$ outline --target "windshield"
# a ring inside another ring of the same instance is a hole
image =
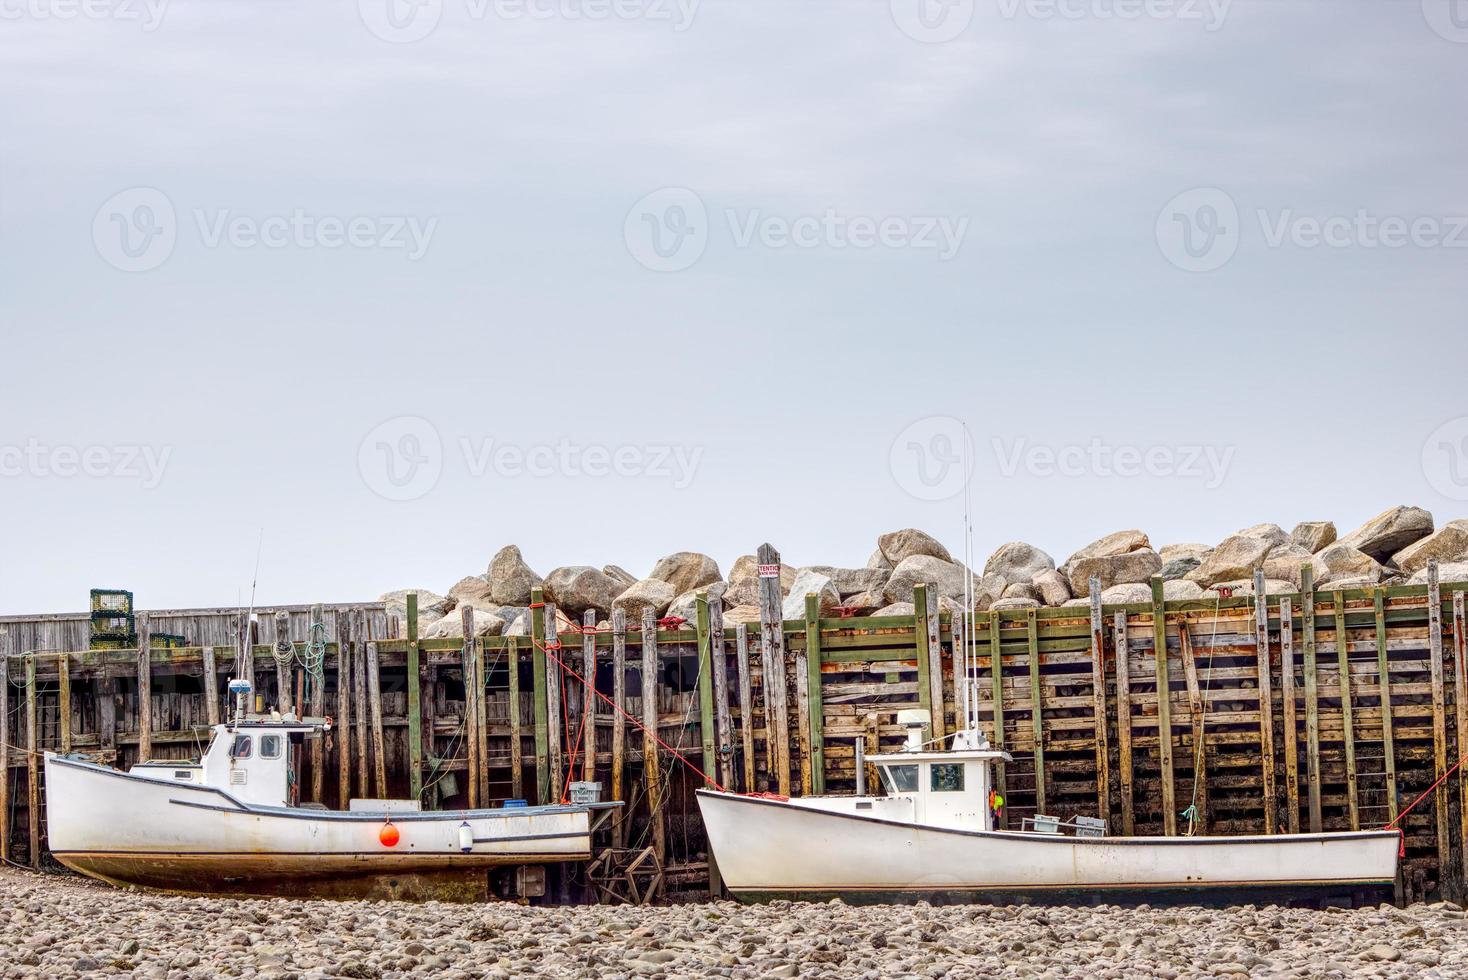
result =
[[[918,786],[918,766],[914,764],[885,765],[879,768],[884,787],[889,794],[915,792]]]

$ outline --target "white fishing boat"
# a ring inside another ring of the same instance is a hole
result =
[[[544,892],[544,864],[590,859],[594,827],[617,803],[420,812],[415,801],[352,800],[347,812],[291,803],[293,747],[330,729],[327,720],[246,716],[241,708],[230,723],[215,726],[210,744],[198,761],[143,762],[124,772],[69,756],[45,754],[46,808],[50,853],[69,868],[113,884],[190,892],[398,898],[470,901],[489,898],[492,872],[497,880],[496,894],[528,896]],[[248,685],[231,684],[241,703]]]
[[[881,902],[906,901],[1003,903],[1036,900],[1057,902],[1327,900],[1374,901],[1391,896],[1397,869],[1399,836],[1395,830],[1226,837],[1106,837],[1104,821],[1082,818],[1064,823],[1041,815],[1024,821],[1021,831],[996,830],[990,799],[993,765],[1011,757],[991,748],[975,727],[957,733],[949,750],[931,751],[921,743],[922,712],[903,712],[912,735],[907,751],[868,757],[880,775],[885,795],[817,796],[790,799],[699,790],[698,797],[712,851],[728,890],[742,900],[797,899]]]

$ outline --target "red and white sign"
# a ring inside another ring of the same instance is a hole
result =
[[[780,564],[758,564],[758,576],[763,579],[767,578],[776,579],[780,577]]]

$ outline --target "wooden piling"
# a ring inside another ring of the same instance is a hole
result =
[[[1265,576],[1261,569],[1254,574],[1256,684],[1259,697],[1259,719],[1262,771],[1262,796],[1264,816],[1264,834],[1274,834],[1277,830],[1277,814],[1278,802],[1275,775],[1275,762],[1271,655],[1269,637],[1268,597]]]
[[[1154,657],[1157,694],[1157,708],[1159,755],[1164,832],[1166,836],[1176,836],[1176,810],[1170,698],[1170,683],[1166,644],[1166,628],[1163,581],[1160,575],[1151,578]]]
[[[700,727],[701,767],[705,773],[711,776],[716,772],[717,736],[715,722],[715,701],[713,689],[713,659],[710,634],[710,612],[708,595],[705,591],[696,595],[695,604],[696,648],[698,669],[697,680]]]
[[[407,643],[406,666],[407,673],[408,759],[410,797],[421,804],[423,788],[423,732],[421,708],[422,695],[418,613],[418,595],[410,592],[406,597],[406,625]]]
[[[368,703],[366,659],[366,644],[371,638],[370,624],[362,608],[355,608],[350,611],[353,639],[351,655],[353,661],[352,684],[354,702],[352,715],[356,730],[355,743],[358,747],[356,776],[358,791],[364,798],[371,795],[369,780],[370,743],[368,733]],[[425,726],[429,734],[428,742],[431,746],[431,726]]]
[[[1287,596],[1280,600],[1279,611],[1280,617],[1282,716],[1284,735],[1285,783],[1286,793],[1286,826],[1288,833],[1300,833],[1300,813],[1298,759],[1298,725],[1296,695],[1292,603]]]
[[[365,670],[367,677],[369,701],[371,750],[374,771],[373,790],[377,798],[389,798],[387,778],[380,677],[380,665],[378,643],[369,639],[365,644]]]
[[[26,694],[25,715],[27,758],[28,816],[28,856],[30,868],[39,869],[41,864],[41,833],[40,769],[39,762],[41,751],[38,734],[36,675],[36,655],[32,653],[25,656],[25,690]]]
[[[1464,636],[1468,624],[1465,620],[1465,593],[1458,590],[1453,592],[1454,695],[1455,693],[1457,755],[1459,760],[1468,759],[1468,636]],[[1458,780],[1460,831],[1459,846],[1460,861],[1459,874],[1460,882],[1468,886],[1468,776],[1460,775]]]
[[[552,603],[545,603],[545,631],[542,635],[545,654],[545,678],[544,687],[546,699],[547,763],[549,782],[547,794],[541,803],[561,803],[564,794],[563,743],[563,677],[559,659],[563,652],[559,647],[557,607]]]
[[[475,691],[476,681],[474,665],[478,643],[474,627],[474,610],[471,605],[463,604],[460,609],[463,644],[461,648],[460,664],[464,693],[461,742],[465,746],[466,772],[466,795],[469,807],[474,810],[483,805],[479,798],[479,774],[480,766]]]
[[[1130,684],[1130,652],[1126,611],[1117,611],[1114,620],[1116,663],[1116,688],[1119,786],[1122,836],[1132,836],[1135,831],[1134,806],[1134,768],[1132,738],[1132,710]]]
[[[290,635],[290,621],[288,613],[281,611],[275,614],[275,648],[274,661],[276,670],[277,708],[283,716],[293,711],[292,694],[291,666],[294,661],[294,650]]]
[[[1003,752],[1005,748],[1004,685],[999,612],[991,610],[986,614],[988,618],[994,739],[992,744],[996,751]],[[1007,801],[1007,764],[1000,758],[994,765],[995,789],[999,796]],[[1008,809],[1007,804],[1000,812],[999,829],[1008,829]]]
[[[511,794],[515,799],[525,799],[523,763],[523,739],[520,694],[520,675],[521,659],[517,637],[512,636],[507,639],[507,657],[509,666],[508,681],[508,710],[510,733]]]
[[[810,683],[808,649],[802,644],[792,649],[792,653],[796,690],[796,753],[799,764],[801,794],[807,796],[813,793],[813,778],[811,726]]]
[[[586,609],[583,616],[582,653],[581,673],[584,681],[580,686],[582,696],[581,707],[581,726],[583,733],[582,752],[583,756],[581,779],[588,782],[594,781],[596,777],[596,746],[597,724],[596,709],[597,705],[596,690],[596,633],[597,615],[595,609]]]
[[[324,805],[325,774],[324,737],[313,737],[310,742],[311,800]],[[310,676],[310,696],[306,711],[309,716],[319,718],[325,714],[324,688],[325,670],[325,650],[315,672]],[[213,670],[212,647],[206,657],[205,680],[213,698],[205,698],[214,702],[213,714],[217,715],[217,697],[218,691],[217,676]],[[306,637],[308,655],[316,637],[316,624],[324,624],[324,605],[316,604],[312,609]]]
[[[1097,575],[1090,578],[1090,612],[1093,720],[1093,736],[1095,743],[1098,816],[1110,827],[1112,820],[1109,779],[1109,767],[1110,751],[1108,735],[1104,630],[1100,580]]]
[[[62,754],[69,754],[72,750],[72,705],[70,675],[70,654],[61,652],[57,657],[58,685],[58,713],[57,722],[59,734],[60,750]]]
[[[1441,606],[1438,563],[1434,560],[1428,562],[1428,635],[1432,705],[1433,756],[1435,780],[1443,780],[1447,770],[1447,744]],[[1450,861],[1448,792],[1434,792],[1435,827],[1440,874],[1450,874]]]
[[[917,676],[918,706],[929,713],[929,721],[924,725],[923,738],[925,742],[933,739],[936,726],[932,716],[941,709],[941,701],[935,710],[932,697],[931,674],[932,653],[927,625],[929,600],[927,584],[916,584],[913,591],[914,619],[915,625],[913,634]]]
[[[1373,591],[1379,701],[1382,723],[1389,822],[1394,823],[1398,816],[1399,805],[1394,740],[1394,728],[1385,611],[1385,588],[1377,587]]]
[[[1208,799],[1206,753],[1206,708],[1199,682],[1195,652],[1186,618],[1178,620],[1180,655],[1188,695],[1193,749],[1192,755],[1193,785],[1189,806],[1193,808],[1196,829],[1206,835],[1208,826]]]
[[[351,684],[352,662],[351,651],[351,618],[339,611],[336,620],[337,654],[337,697],[334,739],[338,749],[338,795],[340,808],[346,809],[352,796],[351,779],[354,765],[353,756],[351,710],[352,697]]]
[[[1037,616],[1034,607],[1026,611],[1026,618],[1031,711],[1031,722],[1034,745],[1033,753],[1036,809],[1037,815],[1046,811],[1046,789],[1042,687],[1041,682]]]
[[[136,627],[139,639],[139,647],[137,659],[138,713],[139,734],[138,749],[138,762],[147,762],[151,757],[152,713],[151,671],[151,630],[148,613],[137,613],[136,618]],[[34,664],[28,666],[28,673],[33,676]]]
[[[10,775],[10,713],[9,700],[11,687],[9,677],[10,661],[13,650],[13,640],[8,632],[0,631],[0,862],[10,861],[11,822]]]
[[[785,651],[780,580],[780,554],[767,542],[758,549],[761,639],[761,660],[765,695],[768,763],[776,777],[776,790],[780,795],[789,796],[791,787],[789,748],[789,725],[786,692]]]
[[[819,598],[815,595],[807,595],[805,602],[805,651],[807,663],[809,714],[809,738],[812,776],[812,792],[819,795],[825,793],[824,704],[821,687],[822,681],[821,661],[822,657]],[[941,699],[938,704],[937,715],[941,716]],[[939,725],[935,720],[935,731],[942,731]]]
[[[709,609],[710,620],[709,629],[713,671],[717,738],[716,751],[718,758],[718,779],[725,788],[732,788],[734,784],[733,761],[733,733],[723,612],[723,601],[715,601]]]
[[[927,613],[923,620],[916,620],[915,629],[922,630],[925,622],[927,635],[929,698],[931,708],[932,736],[940,748],[947,734],[945,711],[945,693],[943,660],[941,640],[940,603],[938,593],[932,592],[928,596]]]
[[[652,843],[658,864],[660,868],[666,855],[666,835],[658,744],[660,716],[657,690],[659,677],[657,623],[654,611],[648,607],[643,614],[641,641],[641,678],[643,725],[643,766]]]
[[[612,641],[612,672],[614,713],[612,719],[610,800],[625,802],[624,777],[627,705],[626,694],[626,645],[627,631],[625,613],[621,608],[614,608],[611,615]],[[625,846],[626,815],[624,806],[615,811],[613,830],[616,847]]]
[[[539,587],[532,589],[531,598],[530,637],[532,648],[532,703],[537,795],[536,802],[542,805],[551,802],[550,792],[551,780],[549,765],[549,708],[546,685],[547,677],[547,659],[544,643],[546,632],[546,611],[543,592]],[[550,626],[554,631],[554,616]]]
[[[1319,707],[1315,620],[1316,604],[1312,566],[1306,564],[1301,566],[1302,584],[1302,635],[1307,747],[1307,778],[1309,825],[1310,833],[1321,833],[1323,826],[1321,791]]]
[[[742,766],[743,779],[741,789],[745,792],[755,792],[755,729],[747,625],[739,622],[735,627],[736,647],[736,659],[739,689],[741,738],[743,751]]]
[[[1354,831],[1360,830],[1358,791],[1358,772],[1356,759],[1349,657],[1349,643],[1346,621],[1344,594],[1338,590],[1334,594],[1334,628],[1338,667],[1346,773],[1346,787],[1349,828]]]

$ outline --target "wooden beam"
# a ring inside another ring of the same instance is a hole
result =
[[[324,805],[325,774],[324,737],[310,738],[311,800]],[[306,712],[310,716],[320,718],[325,712],[324,689],[325,671],[324,648],[322,658],[317,664],[315,673],[310,676],[310,694]],[[211,647],[204,674],[206,685],[211,696],[206,698],[206,702],[212,705],[211,715],[218,717],[218,687]],[[321,624],[324,631],[324,608],[322,604],[315,604],[312,609],[306,637],[308,652],[316,637],[316,625]],[[218,722],[211,720],[211,725]]]
[[[1033,762],[1034,766],[1036,813],[1045,813],[1047,802],[1044,751],[1044,736],[1042,692],[1036,611],[1031,608],[1026,610],[1026,616],[1032,733],[1034,742]]]
[[[563,674],[559,659],[562,653],[559,648],[557,607],[552,603],[545,603],[545,631],[542,635],[544,645],[545,667],[546,720],[548,755],[547,766],[549,777],[548,795],[542,799],[542,803],[558,803],[562,801],[564,789],[563,746]]]
[[[776,790],[782,796],[790,796],[789,724],[786,694],[785,659],[781,589],[779,576],[780,554],[768,542],[758,548],[761,642],[761,658],[766,706],[767,750],[769,768],[775,772]]]
[[[1262,788],[1265,834],[1276,834],[1278,801],[1276,788],[1271,655],[1269,637],[1268,597],[1265,576],[1262,570],[1256,571],[1254,579],[1255,609],[1255,647],[1257,686],[1259,698]]]
[[[294,659],[294,649],[290,635],[290,621],[289,614],[283,611],[277,611],[274,616],[276,636],[275,640],[276,696],[277,707],[282,716],[293,711],[290,669]]]
[[[532,646],[532,678],[533,686],[532,703],[537,795],[535,802],[542,805],[550,802],[549,736],[548,727],[549,710],[546,685],[547,661],[543,644],[546,633],[546,622],[543,592],[539,587],[532,589],[530,637]]]
[[[1121,828],[1123,836],[1132,836],[1135,832],[1134,807],[1134,764],[1132,752],[1132,720],[1130,682],[1130,652],[1126,611],[1116,611],[1114,621],[1116,664],[1116,687],[1119,787],[1121,811]]]
[[[1170,696],[1170,683],[1166,644],[1166,626],[1163,581],[1159,574],[1151,579],[1155,677],[1157,690],[1157,711],[1159,742],[1159,756],[1164,832],[1165,836],[1176,836],[1176,814]]]
[[[410,593],[406,596],[407,670],[408,759],[410,798],[422,804],[423,782],[423,733],[421,699],[422,695],[418,613],[418,594]]]
[[[1447,771],[1447,744],[1441,606],[1438,563],[1434,559],[1428,562],[1428,633],[1432,703],[1433,756],[1435,780],[1443,779]],[[1438,866],[1442,875],[1448,874],[1450,866],[1450,846],[1448,832],[1448,793],[1437,791],[1434,795]]]
[[[25,717],[27,756],[28,818],[28,855],[30,867],[39,870],[41,862],[41,835],[40,768],[38,763],[41,753],[38,734],[36,677],[36,655],[32,653],[25,656],[25,690],[26,694]],[[146,628],[146,614],[138,617],[140,631]]]
[[[221,722],[220,710],[220,693],[218,685],[218,668],[214,646],[207,646],[202,649],[203,671],[202,679],[204,687],[206,714],[206,721],[211,727]]]
[[[813,776],[811,730],[809,656],[807,648],[802,645],[792,650],[796,692],[796,754],[799,765],[801,795],[808,796],[813,793]]]
[[[613,701],[616,709],[612,721],[611,750],[612,754],[610,800],[626,802],[624,787],[624,774],[626,731],[626,636],[627,630],[624,609],[614,608],[611,615],[612,645]],[[626,806],[616,809],[613,830],[615,844],[619,847],[625,846],[626,830]]]
[[[734,757],[733,732],[723,611],[723,603],[721,599],[710,606],[710,621],[709,628],[714,688],[717,737],[718,779],[726,789],[734,786],[733,761]]]
[[[10,860],[11,849],[10,748],[10,664],[14,643],[12,636],[8,631],[0,631],[0,863]],[[99,692],[99,725],[102,718],[101,706],[105,695]],[[98,734],[105,735],[105,729]]]
[[[377,641],[368,640],[365,644],[365,668],[369,701],[371,750],[374,773],[373,787],[377,798],[389,798],[389,793],[387,780],[381,690],[379,653]]]
[[[591,782],[596,780],[596,740],[597,726],[596,709],[597,705],[596,690],[596,635],[597,615],[595,609],[586,609],[583,615],[583,638],[581,670],[584,681],[581,685],[582,701],[582,718],[581,725],[584,735],[582,750],[584,756],[581,777],[583,781]]]
[[[944,676],[940,620],[940,598],[936,592],[930,592],[928,596],[926,622],[928,661],[928,678],[930,694],[931,725],[932,735],[940,748],[947,734],[945,713]],[[809,623],[809,608],[806,615]],[[921,620],[916,627],[921,629]]]
[[[923,736],[925,743],[934,738],[933,706],[931,680],[931,650],[929,644],[929,634],[926,624],[928,616],[928,588],[926,584],[916,584],[913,591],[914,618],[915,626],[913,634],[917,674],[918,706],[929,713],[929,721],[924,727]]]
[[[1360,830],[1358,794],[1358,773],[1356,761],[1349,656],[1349,641],[1346,626],[1345,602],[1342,591],[1335,591],[1334,596],[1334,637],[1337,655],[1347,785],[1346,790],[1349,826],[1352,831]]]
[[[1208,797],[1206,763],[1206,709],[1199,682],[1194,648],[1186,619],[1178,618],[1180,654],[1189,701],[1189,710],[1192,733],[1193,751],[1192,755],[1193,783],[1189,806],[1194,809],[1195,827],[1189,827],[1190,836],[1196,828],[1206,835],[1208,826]]]
[[[476,728],[473,735],[476,742],[479,765],[475,776],[479,786],[478,793],[481,807],[489,807],[491,799],[489,768],[489,729],[487,700],[486,645],[480,638],[474,646],[474,658],[472,666],[474,673],[474,693]]]
[[[698,669],[697,683],[700,722],[701,766],[705,774],[706,786],[712,787],[713,781],[710,777],[716,770],[717,736],[715,728],[714,665],[710,631],[711,627],[710,604],[707,592],[700,592],[695,599],[696,646]],[[709,895],[716,900],[722,895],[722,882],[715,856],[711,849],[707,855]],[[715,604],[722,606],[722,598],[715,598]]]
[[[144,612],[136,614],[136,624],[139,640],[137,668],[139,742],[138,761],[145,762],[151,758],[152,713],[151,690],[151,631],[148,614]],[[35,668],[32,663],[27,669],[32,675]]]
[[[1298,769],[1298,731],[1292,610],[1290,598],[1281,598],[1280,604],[1281,678],[1286,794],[1286,829],[1293,834],[1300,832],[1299,774]]]
[[[351,677],[352,670],[351,645],[352,618],[339,610],[336,619],[337,653],[337,690],[334,740],[338,750],[338,789],[339,809],[346,810],[352,797],[351,779],[354,766],[351,709],[352,702]]]
[[[753,792],[755,788],[755,729],[747,627],[745,623],[738,623],[735,628],[737,665],[741,719],[741,736],[743,753],[742,766],[743,778],[741,789],[745,792]]]
[[[666,836],[657,735],[659,720],[658,686],[659,678],[657,623],[654,611],[646,607],[643,615],[641,643],[641,678],[643,725],[643,767],[653,848],[660,868],[666,855]]]
[[[1323,826],[1321,793],[1320,752],[1317,659],[1315,624],[1316,597],[1314,587],[1312,565],[1306,564],[1301,566],[1302,584],[1302,635],[1307,747],[1307,784],[1310,833],[1321,833]]]
[[[1458,760],[1468,759],[1468,633],[1468,622],[1465,618],[1465,593],[1456,589],[1453,594],[1453,634],[1454,654],[1453,659],[1456,718],[1455,723]],[[1460,806],[1459,847],[1460,858],[1459,877],[1461,882],[1468,883],[1468,778],[1460,774],[1458,781]]]
[[[819,597],[812,594],[805,597],[805,650],[808,674],[809,732],[812,778],[812,792],[822,795],[825,791],[824,707],[821,685],[822,681],[821,661],[822,655]]]
[[[991,674],[993,726],[994,730],[993,748],[1003,753],[1005,744],[1004,689],[1002,654],[1000,635],[1000,616],[991,610],[987,615],[988,619]],[[995,789],[999,796],[1007,801],[1007,765],[1002,759],[996,761],[994,767]],[[1001,809],[998,829],[1008,829],[1008,805]]]
[[[460,741],[464,744],[467,767],[466,793],[469,807],[474,810],[483,805],[479,798],[479,750],[477,734],[479,726],[475,710],[475,687],[476,683],[474,665],[477,644],[474,625],[474,610],[471,604],[463,604],[459,607],[463,640],[460,666],[464,692],[464,701],[462,727],[464,734]]]
[[[69,754],[72,750],[72,730],[71,725],[72,707],[69,654],[63,652],[57,656],[58,686],[58,729],[61,754]]]
[[[1393,710],[1385,612],[1385,589],[1379,587],[1373,591],[1379,700],[1382,724],[1389,823],[1395,823],[1398,816],[1399,805],[1393,727]]]
[[[350,610],[353,639],[351,655],[353,661],[352,686],[354,702],[352,715],[355,726],[355,743],[358,747],[356,758],[356,778],[358,790],[364,798],[372,795],[369,778],[370,744],[368,732],[368,701],[366,659],[366,643],[372,639],[370,622],[363,608],[357,607]],[[431,724],[425,722],[423,727],[431,734]],[[428,746],[432,745],[432,735],[428,734]]]
[[[514,798],[525,799],[523,764],[523,743],[520,688],[520,674],[521,658],[517,637],[512,636],[508,638],[507,653],[509,667],[508,676],[508,712],[510,732],[511,791]]]
[[[1110,751],[1108,738],[1104,627],[1099,575],[1090,578],[1090,612],[1093,719],[1093,736],[1095,745],[1098,816],[1110,826],[1112,821],[1109,781],[1109,765]]]

